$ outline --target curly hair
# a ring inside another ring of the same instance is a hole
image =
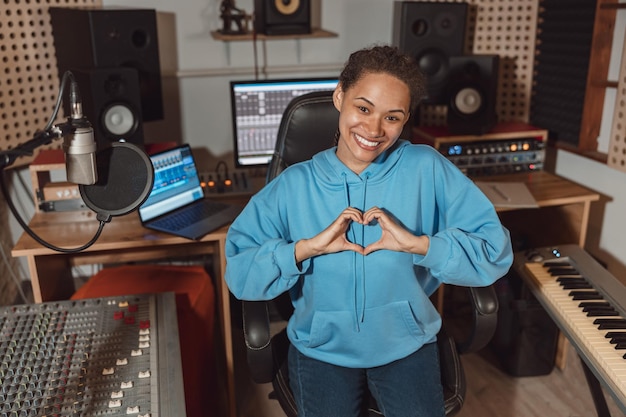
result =
[[[411,100],[410,109],[413,110],[425,96],[426,92],[426,78],[419,68],[417,62],[410,56],[401,52],[398,48],[386,45],[376,45],[371,47],[362,49],[354,52],[350,55],[339,77],[339,81],[344,91],[349,89],[365,75],[371,73],[384,73],[395,77],[406,84],[409,89]]]

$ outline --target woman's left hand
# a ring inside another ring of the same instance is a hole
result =
[[[429,239],[427,235],[416,236],[400,225],[396,223],[388,213],[378,207],[372,207],[363,214],[363,224],[367,225],[376,220],[381,228],[382,234],[379,240],[371,244],[364,248],[364,255],[368,254],[381,249],[425,255],[428,250],[429,244]]]

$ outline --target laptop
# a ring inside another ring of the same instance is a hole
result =
[[[205,197],[190,146],[186,144],[150,155],[150,159],[154,168],[154,185],[147,199],[138,209],[139,216],[143,226],[150,229],[168,233],[194,240],[200,239],[207,234],[233,221],[240,212],[243,207],[215,200]]]

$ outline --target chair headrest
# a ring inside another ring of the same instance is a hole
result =
[[[339,113],[334,106],[332,99],[332,91],[322,91],[304,94],[293,99],[284,112],[278,132],[274,156],[268,169],[268,180],[270,180],[288,166],[309,159],[318,152],[334,146],[334,139],[338,126]]]

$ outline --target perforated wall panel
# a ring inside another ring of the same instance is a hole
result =
[[[47,0],[35,1],[3,0],[0,7],[0,149],[10,149],[32,138],[36,131],[43,128],[52,114],[59,90],[59,81],[48,9],[52,6],[62,7],[101,6],[101,0]],[[20,158],[15,164],[29,163],[32,158]],[[58,140],[48,147],[60,148],[61,144]],[[64,117],[60,112],[58,120]]]

